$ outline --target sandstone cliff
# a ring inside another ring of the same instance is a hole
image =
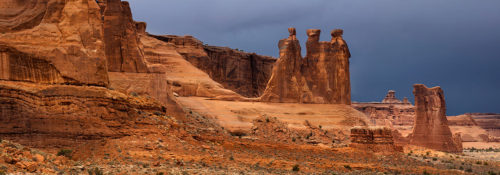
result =
[[[87,85],[108,86],[108,78],[104,49],[103,36],[100,8],[94,0],[71,0],[67,1],[53,0],[33,0],[28,2],[20,0],[5,0],[0,5],[0,65],[1,69],[0,80],[24,81],[38,83]]]
[[[210,78],[221,84],[225,88],[232,90],[245,97],[259,97],[263,92],[271,75],[271,71],[276,59],[272,57],[258,55],[254,53],[249,53],[224,47],[211,46],[203,44],[202,42],[191,36],[185,36],[163,35],[159,36],[155,35],[149,35],[157,39],[174,45],[176,51],[180,53],[183,57],[193,65],[208,74]]]
[[[104,9],[103,17],[105,50],[108,63],[108,71],[113,72],[134,72],[143,73],[148,72],[147,65],[145,61],[143,52],[138,35],[138,30],[137,23],[133,20],[131,10],[128,2],[121,2],[121,0],[108,0],[100,6]],[[145,30],[145,25],[141,25],[141,30]]]
[[[275,64],[272,74],[265,91],[261,97],[261,101],[274,102],[324,103],[333,104],[351,104],[350,93],[349,62],[350,54],[346,43],[342,38],[342,30],[337,29],[332,31],[332,40],[329,42],[319,42],[320,29],[311,29],[307,31],[309,37],[307,43],[307,56],[303,59],[300,53],[301,51],[300,43],[296,38],[296,32],[294,28],[289,29],[290,34],[289,38],[281,40],[278,45],[280,52],[280,58]]]
[[[410,144],[416,145],[447,152],[462,152],[462,144],[459,137],[453,136],[448,125],[448,121],[446,117],[446,107],[443,90],[440,87],[428,88],[424,85],[420,84],[415,84],[413,92],[415,96],[416,116],[412,134],[409,136],[410,140]]]

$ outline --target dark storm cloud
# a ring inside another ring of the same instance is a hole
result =
[[[395,89],[400,98],[406,96],[412,98],[412,84],[423,83],[429,86],[440,86],[444,89],[447,102],[448,114],[453,115],[468,112],[500,112],[500,1],[492,0],[473,1],[465,0],[423,0],[413,1],[391,0],[313,0],[307,1],[289,0],[130,0],[135,19],[148,22],[148,31],[155,34],[193,35],[208,44],[226,46],[260,54],[274,56],[278,55],[277,41],[288,36],[287,27],[297,27],[298,37],[303,43],[306,39],[305,30],[311,28],[322,29],[322,40],[329,40],[329,30],[336,28],[344,28],[344,35],[352,52],[351,65],[352,95],[354,101],[380,101],[388,89]]]

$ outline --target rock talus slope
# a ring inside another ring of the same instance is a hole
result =
[[[409,136],[410,140],[410,144],[416,145],[447,152],[462,152],[462,144],[459,136],[455,136],[451,133],[446,116],[446,107],[443,90],[439,87],[427,88],[425,85],[419,84],[414,85],[414,89],[416,112],[415,125],[414,123],[413,133]]]

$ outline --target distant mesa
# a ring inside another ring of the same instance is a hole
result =
[[[398,125],[401,126],[406,125],[410,126],[414,124],[415,111],[414,106],[410,103],[406,97],[402,100],[397,99],[395,90],[389,90],[387,94],[384,99],[380,102],[368,102],[364,103],[356,102],[352,104],[354,108],[364,113],[369,117],[372,124],[380,126],[389,126],[389,127]]]

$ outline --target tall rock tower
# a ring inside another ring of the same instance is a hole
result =
[[[462,144],[459,136],[453,136],[448,125],[448,121],[446,117],[446,106],[443,91],[440,87],[427,88],[425,85],[419,84],[415,84],[413,92],[415,96],[416,115],[413,132],[410,136],[410,144],[446,152],[462,152]]]

